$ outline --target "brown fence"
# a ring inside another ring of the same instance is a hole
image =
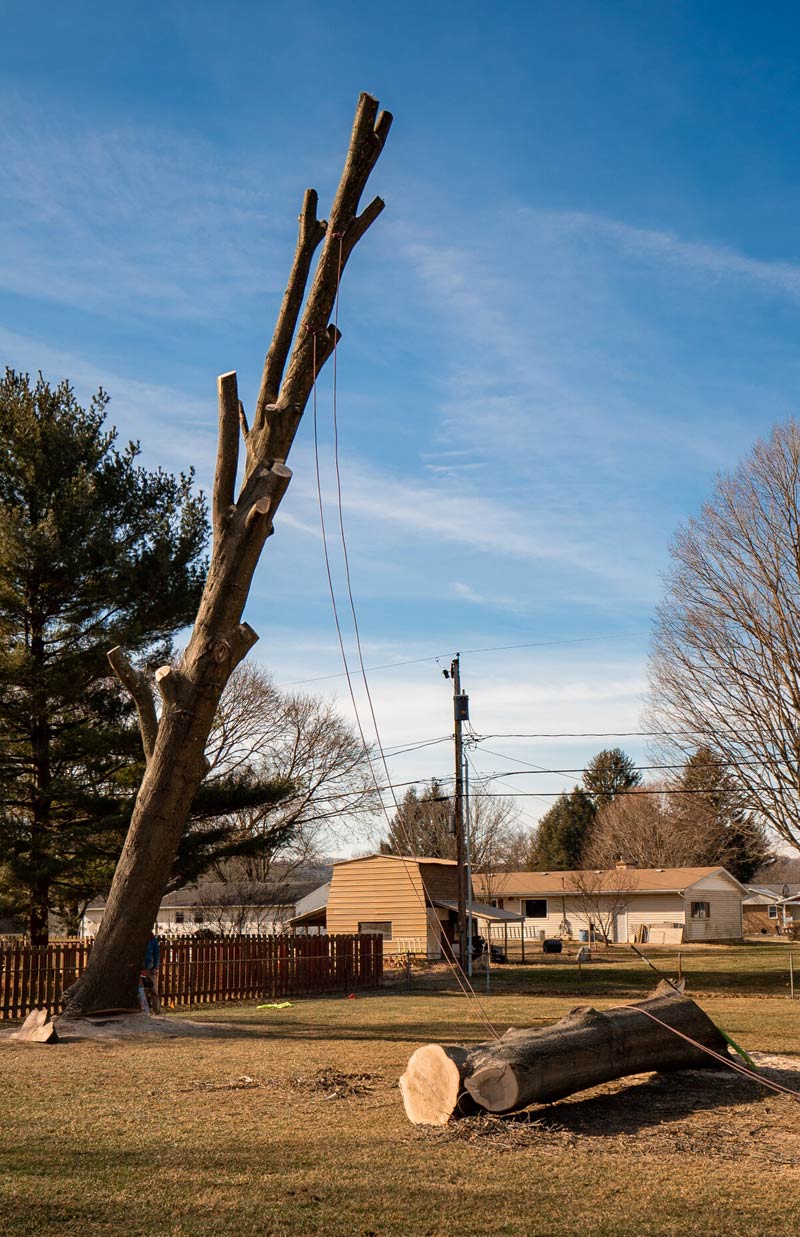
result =
[[[267,936],[237,936],[205,940],[188,938],[162,938],[158,986],[163,1006],[167,1008],[233,1000],[282,997],[379,986],[383,975],[383,937],[376,935]],[[0,1021],[24,1017],[31,1009],[43,1007],[53,1014],[61,1011],[64,991],[81,975],[91,950],[91,942],[71,941],[54,943],[43,949],[22,945],[0,947]]]

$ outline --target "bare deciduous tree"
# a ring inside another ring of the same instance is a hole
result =
[[[583,916],[587,922],[602,938],[606,947],[614,940],[614,928],[617,917],[627,909],[631,892],[636,887],[635,874],[628,868],[622,866],[604,870],[587,869],[574,872],[570,879]]]
[[[452,859],[456,859],[456,843],[453,831],[453,799],[445,793],[437,780],[433,779],[420,796],[414,787],[404,796],[393,818],[389,833],[380,846],[381,852]],[[505,797],[487,797],[479,791],[471,796],[469,818],[469,850],[472,870],[490,876],[501,870],[517,815],[512,800]]]
[[[660,867],[683,866],[693,862],[694,850],[689,839],[682,833],[676,833],[665,786],[652,783],[638,790],[618,797],[598,812],[583,853],[583,863],[589,869],[610,869],[621,859],[640,867]]]
[[[758,821],[739,811],[737,803],[727,802],[731,797],[738,802],[738,795],[729,795],[726,775],[715,777],[715,788],[704,793],[694,784],[690,790],[685,788],[685,770],[682,776],[663,783],[651,783],[617,798],[598,812],[583,853],[583,865],[589,868],[611,868],[619,859],[642,867],[723,866],[741,881],[751,880],[754,871],[769,853],[764,832]],[[696,767],[689,762],[690,774]]]
[[[709,742],[736,777],[742,793],[742,806],[757,813],[787,842],[800,849],[800,540],[800,426],[792,421],[776,426],[732,475],[721,477],[710,500],[678,535],[672,548],[673,566],[665,599],[659,609],[652,661],[652,716],[660,728],[676,733],[676,745],[685,753],[700,742]]]
[[[207,780],[245,772],[253,773],[259,781],[275,780],[291,783],[294,790],[267,814],[271,824],[278,822],[296,826],[325,825],[335,830],[337,821],[351,826],[354,820],[366,818],[376,807],[377,799],[369,758],[357,733],[341,718],[333,702],[310,694],[280,691],[262,666],[244,664],[233,673],[219,705],[205,753],[210,765]],[[242,813],[242,828],[257,828],[259,813]]]
[[[103,918],[86,971],[67,995],[65,1014],[74,1015],[111,1007],[136,1007],[136,983],[145,946],[195,794],[207,770],[205,748],[224,686],[258,637],[242,617],[255,568],[291,478],[286,461],[318,373],[334,351],[340,337],[331,319],[342,273],[353,250],[384,207],[377,197],[359,214],[361,194],[386,141],[392,118],[367,94],[360,95],[344,168],[327,223],[317,218],[317,193],[309,189],[304,198],[294,261],[266,360],[251,424],[239,399],[235,372],[220,376],[218,453],[213,489],[213,552],[191,638],[179,666],[163,666],[155,674],[161,705],[159,715],[148,678],[130,664],[121,649],[109,654],[111,665],[136,702],[147,766]],[[245,447],[243,480],[236,496],[240,435]],[[323,247],[306,296],[314,254]]]

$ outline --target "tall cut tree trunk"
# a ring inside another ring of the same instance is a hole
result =
[[[136,702],[147,765],[88,968],[66,996],[65,1016],[114,1007],[136,1008],[137,975],[194,796],[206,770],[204,750],[219,699],[230,675],[258,638],[241,618],[255,569],[292,474],[285,463],[317,375],[338,344],[338,333],[330,320],[341,274],[354,247],[384,208],[377,197],[358,215],[361,194],[384,145],[392,119],[369,94],[360,95],[345,165],[327,223],[316,218],[317,194],[311,189],[305,194],[294,261],[268,353],[251,427],[239,399],[235,372],[219,378],[219,439],[213,494],[213,551],[207,579],[191,638],[180,664],[155,672],[163,706],[158,721],[149,682],[128,663],[121,650],[112,650],[108,659]],[[238,497],[235,493],[240,432],[246,447],[244,475]],[[315,252],[322,241],[323,245],[307,297],[306,288]]]

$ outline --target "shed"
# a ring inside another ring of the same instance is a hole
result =
[[[329,886],[320,886],[299,903],[290,924],[296,931],[324,927],[330,933],[374,932],[383,935],[385,954],[411,952],[433,959],[442,957],[442,941],[457,942],[458,866],[454,860],[379,854],[336,862]],[[520,922],[520,913],[477,903],[470,897],[468,907],[473,917],[499,922]]]

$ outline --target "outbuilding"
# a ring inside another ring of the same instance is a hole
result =
[[[296,930],[321,931],[332,933],[378,933],[384,937],[384,954],[411,953],[437,960],[458,941],[458,867],[454,860],[377,854],[334,863],[330,884],[321,886],[299,901],[289,925]],[[475,902],[470,890],[468,910],[477,931],[477,920],[497,924],[520,924],[521,913]]]

